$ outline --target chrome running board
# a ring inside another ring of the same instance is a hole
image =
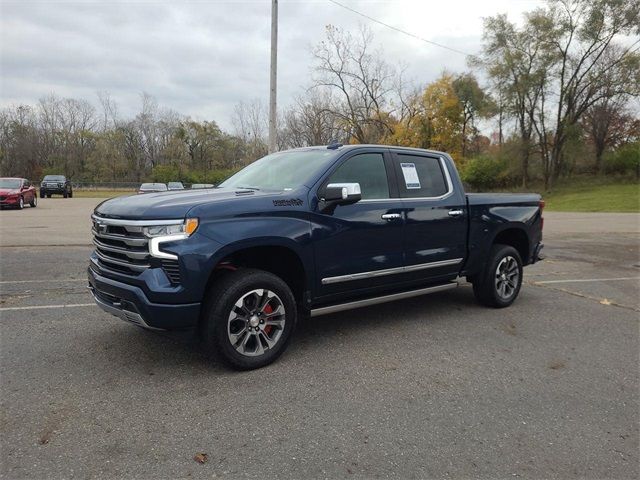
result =
[[[310,316],[312,317],[335,313],[342,311],[364,307],[394,301],[452,289],[458,287],[458,282],[452,282],[446,284],[440,285],[387,295],[344,303],[310,310]]]

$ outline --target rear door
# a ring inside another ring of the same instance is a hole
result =
[[[392,161],[398,184],[398,190],[405,219],[403,237],[406,271],[414,278],[435,279],[456,276],[466,255],[467,224],[465,198],[462,192],[455,189],[445,159],[434,154],[397,150],[392,152]]]
[[[403,224],[402,205],[395,190],[394,174],[388,149],[374,148],[366,151],[357,151],[341,161],[321,183],[318,193],[329,183],[360,183],[362,200],[352,205],[338,206],[333,212],[316,212],[314,220],[314,245],[317,272],[316,289],[318,296],[327,296],[385,285],[389,280],[389,276],[400,272],[403,265],[403,253],[402,234]]]

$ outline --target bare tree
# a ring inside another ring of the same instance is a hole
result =
[[[111,97],[110,93],[107,91],[98,91],[97,94],[99,102],[102,108],[102,126],[101,124],[102,131],[106,131],[110,128],[113,128],[117,126],[118,118],[118,109],[117,104]]]
[[[310,89],[307,97],[298,97],[292,107],[285,111],[282,119],[283,132],[278,136],[282,137],[281,148],[291,148],[315,145],[325,145],[335,141],[346,141],[348,136],[346,131],[342,127],[340,118],[332,112],[335,108],[330,97],[321,95],[318,91]]]
[[[268,129],[268,124],[267,109],[262,101],[255,99],[247,103],[243,102],[238,103],[234,108],[232,120],[236,135],[243,140],[246,145],[246,160],[251,161],[258,159],[268,153],[268,146],[266,138]]]
[[[316,62],[314,80],[314,87],[323,93],[327,91],[335,92],[338,100],[330,112],[341,120],[352,137],[359,143],[375,143],[392,131],[389,120],[390,97],[394,92],[396,73],[384,60],[381,52],[371,51],[373,38],[371,31],[366,27],[361,27],[356,36],[337,27],[329,25],[326,30],[326,39],[319,43],[313,51]]]

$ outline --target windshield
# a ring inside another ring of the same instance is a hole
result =
[[[0,188],[7,189],[19,189],[21,186],[21,180],[19,179],[3,178],[5,179],[0,179]]]
[[[245,187],[276,190],[293,189],[305,184],[314,174],[327,165],[327,162],[335,157],[335,150],[295,150],[293,151],[275,153],[262,158],[246,167],[221,184],[220,187],[227,187],[236,188]]]
[[[65,179],[65,177],[61,175],[47,175],[44,177],[44,181],[64,181]]]

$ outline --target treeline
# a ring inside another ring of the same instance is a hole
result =
[[[521,27],[501,15],[485,19],[482,52],[468,61],[471,71],[462,73],[444,72],[438,79],[424,86],[408,80],[403,69],[390,64],[366,27],[353,33],[328,25],[325,39],[313,49],[314,73],[302,96],[278,114],[278,149],[332,143],[383,143],[435,149],[451,152],[467,182],[477,189],[518,185],[527,188],[531,182],[541,182],[550,189],[560,178],[582,173],[640,175],[640,121],[630,105],[640,94],[640,3],[636,0],[552,0],[544,7],[527,13]],[[98,94],[98,109],[88,101],[47,96],[34,106],[20,105],[0,111],[0,174],[37,178],[46,173],[64,173],[78,181],[110,182],[155,180],[215,183],[233,171],[267,153],[267,106],[259,101],[242,102],[234,107],[232,132],[223,132],[214,121],[196,121],[160,107],[152,96],[142,94],[139,113],[132,119],[119,118],[117,104],[105,93]]]

